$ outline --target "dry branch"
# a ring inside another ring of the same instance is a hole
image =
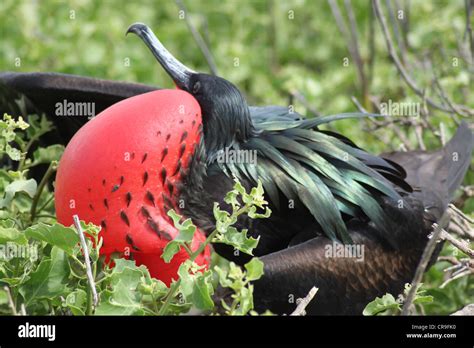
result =
[[[84,254],[86,268],[86,272],[88,280],[89,285],[91,289],[93,298],[93,304],[95,308],[98,304],[99,300],[94,279],[92,272],[90,260],[89,252],[82,228],[80,222],[78,215],[73,215],[73,219],[74,225],[78,233],[80,239],[80,243]]]
[[[406,299],[403,306],[402,310],[401,315],[408,315],[411,306],[415,297],[418,288],[429,263],[429,262],[437,244],[443,229],[447,225],[449,221],[449,214],[447,210],[446,210],[440,219],[438,224],[434,224],[434,230],[431,235],[431,237],[424,250],[420,261],[417,267],[413,281],[411,283],[411,287],[409,291]]]
[[[420,88],[417,83],[408,73],[399,58],[390,34],[385,16],[382,11],[379,0],[373,0],[375,14],[381,25],[383,35],[388,51],[388,52],[398,71],[408,86],[419,96],[426,99],[427,104],[436,109],[446,112],[451,112],[455,110],[464,112],[459,116],[466,116],[465,112],[470,115],[474,115],[474,111],[464,106],[452,103],[452,107],[447,107],[438,103],[432,99],[425,96],[425,90]]]
[[[302,298],[297,306],[297,308],[289,315],[294,316],[303,316],[306,314],[305,309],[309,304],[312,300],[316,294],[318,290],[318,288],[314,287],[312,287],[306,297]]]

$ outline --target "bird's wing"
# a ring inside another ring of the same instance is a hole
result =
[[[251,116],[258,134],[243,144],[235,145],[234,150],[256,151],[256,161],[252,163],[243,161],[222,161],[221,166],[224,171],[239,178],[256,182],[260,179],[271,202],[279,209],[281,196],[297,204],[301,204],[310,212],[329,238],[346,242],[350,241],[343,216],[371,219],[381,233],[387,233],[390,220],[383,211],[382,200],[390,200],[394,203],[404,200],[398,192],[411,192],[411,187],[404,181],[405,173],[401,167],[380,157],[370,154],[359,148],[347,138],[330,132],[320,131],[315,127],[334,120],[352,117],[364,117],[364,114],[342,114],[305,120],[293,115],[289,116],[287,109],[271,107],[267,109],[268,116],[260,107],[257,116]],[[279,112],[273,117],[275,111]]]
[[[290,296],[295,299],[305,297],[313,286],[320,289],[305,311],[310,315],[361,315],[365,306],[376,297],[387,293],[398,294],[402,292],[405,284],[412,278],[423,249],[422,245],[411,242],[401,250],[396,250],[386,247],[375,237],[376,233],[375,228],[365,224],[349,225],[348,230],[354,244],[349,245],[335,244],[324,236],[317,237],[300,244],[260,257],[264,265],[264,276],[254,283],[254,297],[257,311],[269,310],[276,314],[291,313],[297,306],[289,300]]]
[[[56,73],[21,73],[5,72],[0,74],[0,111],[9,113],[13,116],[18,116],[24,114],[46,114],[56,127],[58,137],[57,142],[67,143],[72,136],[88,121],[88,114],[78,114],[74,116],[56,116],[57,103],[88,103],[94,107],[95,114],[126,98],[158,89],[154,87],[140,84],[120,82]],[[16,102],[21,98],[23,107],[19,107]]]
[[[288,313],[296,307],[287,301],[290,293],[295,298],[304,297],[313,286],[320,288],[314,299],[306,309],[309,314],[361,314],[364,307],[371,300],[386,293],[398,294],[403,291],[404,284],[412,279],[428,239],[427,235],[432,231],[432,223],[439,220],[455,191],[461,183],[472,160],[472,153],[474,146],[474,134],[463,121],[452,139],[441,149],[431,152],[424,151],[391,153],[386,155],[403,165],[407,172],[407,181],[420,189],[409,194],[407,198],[411,203],[412,209],[403,211],[394,207],[389,207],[388,215],[395,215],[398,222],[391,234],[400,247],[395,249],[387,247],[376,238],[377,228],[370,224],[361,223],[354,220],[348,222],[347,231],[355,243],[348,249],[342,249],[323,236],[316,237],[261,257],[264,264],[264,276],[254,284],[255,303],[259,310],[269,309],[275,313]],[[436,260],[439,250],[432,255],[432,260]],[[308,231],[319,227],[307,226]]]

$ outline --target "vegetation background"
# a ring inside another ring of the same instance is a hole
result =
[[[243,1],[201,0],[185,1],[186,13],[181,12],[183,3],[170,0],[155,1],[139,0],[98,1],[88,0],[63,1],[1,0],[0,5],[0,71],[42,72],[58,72],[148,84],[171,88],[172,82],[140,41],[134,36],[124,37],[129,24],[139,21],[149,25],[168,49],[186,65],[198,71],[210,72],[210,65],[190,32],[189,25],[197,30],[210,51],[219,75],[235,83],[246,95],[250,104],[259,105],[277,104],[282,105],[294,104],[297,112],[309,115],[357,111],[356,101],[367,110],[377,112],[382,101],[425,103],[426,98],[421,97],[408,87],[390,58],[380,24],[373,12],[373,3],[369,1],[333,1],[295,0],[286,1],[268,0]],[[447,107],[447,100],[474,108],[474,69],[473,65],[472,20],[466,14],[468,7],[472,13],[473,2],[460,0],[448,1],[397,0],[380,3],[391,31],[393,41],[407,71],[428,98],[432,98]],[[377,153],[395,149],[424,147],[433,149],[440,146],[440,126],[447,139],[455,132],[457,120],[463,118],[472,123],[474,116],[468,112],[462,115],[438,110],[428,106],[423,117],[416,120],[399,119],[386,126],[355,120],[336,122],[332,127],[356,141],[360,146]],[[443,271],[450,264],[440,261],[424,276],[424,286],[435,301],[424,306],[426,313],[448,314],[474,301],[474,281],[472,275],[455,280],[440,289],[448,273]],[[473,217],[474,199],[468,195],[461,199],[463,211]],[[462,254],[451,246],[446,246],[442,255],[462,258]],[[464,182],[467,189],[474,184],[474,175],[472,169]],[[348,31],[345,36],[343,26],[335,20],[339,11]],[[361,61],[349,51],[357,46]]]

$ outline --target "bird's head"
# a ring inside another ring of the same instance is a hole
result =
[[[132,32],[142,39],[179,89],[183,90],[191,94],[197,101],[201,108],[203,120],[205,145],[208,153],[216,152],[237,142],[245,142],[254,132],[247,103],[244,96],[234,84],[220,77],[194,71],[188,68],[175,58],[161,43],[148,26],[137,22],[128,29],[127,34]]]

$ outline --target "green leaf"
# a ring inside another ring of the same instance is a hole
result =
[[[272,212],[270,208],[266,207],[265,208],[265,212],[263,213],[257,213],[257,208],[256,206],[252,206],[249,211],[248,214],[249,217],[253,219],[266,218],[270,217],[270,216]]]
[[[34,152],[33,157],[33,162],[28,166],[31,167],[41,164],[48,164],[54,161],[58,161],[62,155],[65,149],[63,145],[55,144],[56,145],[51,145],[45,148],[39,148]]]
[[[28,138],[37,138],[46,133],[50,131],[53,127],[53,122],[49,121],[45,114],[40,117],[37,115],[30,115],[28,118],[29,129],[28,127],[27,132]]]
[[[24,234],[16,229],[12,227],[8,228],[2,227],[0,227],[0,244],[4,244],[8,242],[14,242],[18,244],[24,245],[28,242]]]
[[[8,295],[6,291],[2,288],[0,288],[0,305],[3,305],[8,303]]]
[[[247,254],[252,255],[253,250],[258,244],[259,238],[247,237],[247,230],[238,231],[234,226],[230,226],[225,233],[219,234],[217,236],[215,242],[223,243],[232,246],[237,249]]]
[[[224,198],[224,202],[231,205],[234,209],[239,206],[240,206],[240,204],[238,200],[239,192],[238,194],[237,190],[232,190],[228,192]]]
[[[180,250],[180,243],[175,241],[170,241],[165,247],[161,256],[166,263],[169,263],[172,259]]]
[[[172,219],[175,227],[178,229],[179,233],[175,238],[174,241],[181,242],[188,242],[192,241],[196,228],[192,222],[191,219],[186,219],[182,224],[178,221],[180,221],[182,217],[173,210],[169,210],[168,214]]]
[[[84,290],[80,289],[78,289],[68,294],[67,298],[66,296],[65,306],[71,310],[72,314],[77,316],[81,315],[81,316],[85,315],[86,306],[87,300],[87,294]]]
[[[264,272],[263,273],[264,266],[263,262],[258,259],[259,258],[254,257],[252,260],[245,264],[245,268],[247,272],[246,275],[247,280],[251,281],[260,279]]]
[[[106,290],[101,293],[101,300],[99,306],[96,308],[95,315],[144,315],[145,313],[143,305],[141,305],[139,301],[135,301],[130,298],[130,300],[123,302],[117,301],[115,297],[118,296],[120,300],[127,298],[127,294],[129,294],[129,290],[123,282],[119,282],[116,286],[115,291]]]
[[[202,271],[203,267],[189,260],[185,260],[180,266],[178,270],[178,274],[180,281],[180,293],[183,295],[186,302],[191,303],[197,308],[201,310],[210,310],[214,308],[214,303],[211,295],[213,294],[214,290],[212,283],[212,271]]]
[[[70,227],[66,227],[60,224],[49,225],[42,223],[40,223],[25,230],[25,235],[30,238],[33,238],[39,240],[44,241],[65,251],[67,254],[72,256],[74,253],[74,248],[79,242],[79,237],[74,229]]]
[[[238,292],[236,297],[238,302],[239,302],[239,306],[237,308],[234,313],[230,313],[233,315],[245,315],[249,313],[254,307],[253,298],[253,287],[254,286],[250,285],[248,287],[244,287]]]
[[[215,265],[214,270],[218,275],[219,280],[219,284],[223,287],[231,287],[232,283],[233,283],[231,279],[229,279],[227,275],[227,271],[218,266],[216,266]]]
[[[204,272],[203,274],[199,274],[194,281],[192,297],[193,303],[198,309],[205,310],[212,310],[214,307],[214,303],[211,296],[214,291],[211,281],[212,273],[210,272]]]
[[[415,304],[429,303],[433,302],[433,296],[423,294],[427,291],[422,289],[423,283],[420,283],[415,293],[415,296],[413,302]],[[405,284],[404,293],[405,298],[407,297],[409,292],[411,288],[411,284],[406,283],[408,284]]]
[[[11,183],[5,187],[5,193],[4,198],[0,199],[0,208],[6,207],[12,200],[16,194],[20,192],[24,192],[31,198],[33,198],[36,192],[37,188],[37,182],[33,179],[22,179],[20,180],[16,180]]]
[[[400,304],[396,300],[391,294],[386,294],[381,298],[377,297],[376,299],[368,304],[363,311],[363,315],[370,316],[374,315],[389,314],[393,314],[400,309]]]
[[[168,211],[167,215],[170,216],[173,221],[174,226],[179,225],[179,222],[182,217],[182,216],[176,213],[174,209],[172,209]]]
[[[179,232],[177,236],[165,246],[163,253],[161,257],[168,263],[171,261],[175,254],[179,252],[181,247],[185,244],[189,245],[192,241],[196,230],[196,226],[192,223],[191,219],[187,219],[182,223],[178,222],[183,218],[173,210],[169,210],[168,214],[173,221],[174,225],[178,230]]]
[[[1,158],[4,152],[14,161],[19,161],[22,155],[21,151],[15,147],[11,146],[9,143],[15,140],[17,130],[25,130],[29,125],[25,122],[21,116],[16,121],[11,115],[4,114],[2,120],[0,120],[0,156]]]
[[[115,259],[116,264],[109,278],[110,286],[110,290],[106,290],[101,293],[101,301],[96,310],[96,315],[145,315],[144,306],[141,300],[143,296],[139,287],[148,272],[146,267],[137,267],[133,261],[121,259]]]
[[[5,147],[5,151],[10,158],[14,161],[19,161],[21,160],[22,152],[18,149],[13,147],[9,144],[6,144]]]
[[[64,251],[54,246],[51,251],[51,258],[44,258],[35,271],[31,274],[29,279],[21,286],[19,291],[24,298],[26,307],[27,306],[35,301],[34,300],[47,298],[51,299],[64,293],[67,287],[66,284],[66,280],[69,275],[69,265]]]
[[[414,304],[431,303],[433,302],[433,296],[429,295],[422,296],[418,295],[414,300],[413,302]]]

